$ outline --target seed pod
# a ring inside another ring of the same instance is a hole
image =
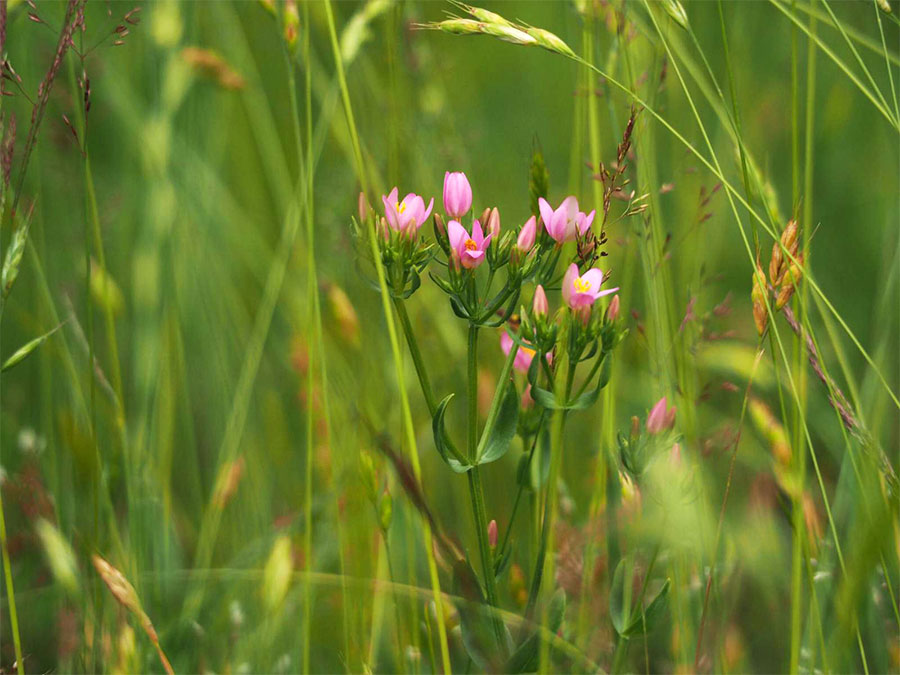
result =
[[[387,532],[389,530],[392,520],[392,498],[389,492],[385,489],[380,501],[378,510],[379,520],[379,524],[383,532]]]
[[[767,326],[768,316],[766,305],[767,291],[765,274],[758,260],[756,270],[753,275],[753,283],[751,295],[753,310],[753,317],[759,335],[762,336]]]

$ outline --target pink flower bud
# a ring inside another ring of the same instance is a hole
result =
[[[677,468],[681,466],[681,448],[679,443],[674,443],[671,450],[670,459],[671,465]]]
[[[667,400],[664,395],[654,406],[648,415],[646,425],[647,432],[651,434],[655,434],[673,428],[675,419],[675,407],[667,408]]]
[[[495,207],[491,209],[487,224],[488,233],[494,238],[499,238],[500,232],[500,218],[498,209]]]
[[[459,219],[470,210],[472,203],[472,193],[470,185],[467,178],[463,172],[445,172],[443,192],[443,197],[444,209],[447,216],[453,219]]]
[[[606,312],[606,316],[609,321],[615,321],[618,317],[620,310],[620,305],[619,296],[615,295],[612,299],[608,307]]]
[[[371,210],[368,201],[364,192],[360,192],[358,199],[358,208],[359,222],[361,225],[365,223],[367,219],[369,211]]]
[[[542,286],[538,285],[535,290],[533,301],[533,314],[535,318],[546,316],[550,310],[545,292]]]
[[[488,541],[491,548],[496,548],[498,541],[498,528],[496,520],[492,519],[488,526]]]
[[[517,241],[517,248],[523,252],[527,252],[531,249],[535,242],[536,232],[536,220],[535,216],[531,216],[521,229]]]

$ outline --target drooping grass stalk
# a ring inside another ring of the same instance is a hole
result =
[[[893,118],[892,114],[860,80],[840,58],[818,37],[810,33],[808,28],[800,23],[799,19],[778,0],[768,0],[774,6],[811,39],[822,52],[826,54],[833,63],[839,68],[873,105],[891,124],[896,131],[900,131],[900,120]],[[883,100],[880,90],[876,90],[879,98]]]
[[[368,227],[368,237],[379,284],[384,314],[389,336],[395,368],[408,449],[415,477],[420,480],[421,471],[412,417],[406,390],[404,384],[402,359],[391,309],[390,295],[373,222]],[[368,194],[368,181],[342,61],[341,51],[337,36],[331,0],[325,0],[324,5],[330,40],[356,163],[357,173],[363,192]],[[440,583],[432,542],[431,528],[426,521],[422,525],[425,551],[435,604],[443,669],[448,675],[451,671],[449,652]]]

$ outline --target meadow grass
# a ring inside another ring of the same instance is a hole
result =
[[[888,0],[681,3],[677,0],[467,3],[382,0],[177,3],[1,2],[0,181],[0,469],[0,668],[4,672],[895,672],[900,670],[900,202],[900,7]],[[556,207],[567,194],[596,214],[588,232],[558,246],[539,198]],[[470,240],[455,248],[443,172],[465,171],[475,199],[460,219]],[[395,186],[434,201],[434,217],[402,229],[400,205],[381,200]],[[595,266],[618,291],[581,310],[569,299]],[[481,263],[465,257],[479,246],[471,218],[495,235]],[[563,274],[574,259],[582,276],[574,282]]]

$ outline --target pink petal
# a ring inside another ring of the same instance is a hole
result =
[[[471,237],[475,243],[479,248],[482,248],[482,244],[484,241],[484,237],[482,228],[480,222],[476,219],[473,223],[472,231],[472,235]]]
[[[452,220],[448,223],[448,238],[452,249],[461,254],[465,250],[464,243],[468,236],[468,234],[463,227],[458,221]]]
[[[588,282],[591,292],[599,292],[600,288],[602,285],[604,277],[603,273],[600,269],[594,268],[582,275],[583,281]]]
[[[542,220],[548,232],[552,236],[550,229],[554,212],[551,206],[542,196],[539,200],[539,209]]]
[[[420,226],[427,221],[432,212],[434,200],[432,197],[425,212],[422,218],[418,223],[419,227]]]
[[[512,339],[507,332],[503,331],[500,337],[500,344],[502,351],[503,349],[504,354],[508,355],[513,344],[513,340]]]
[[[572,263],[565,273],[562,285],[562,292],[563,298],[567,305],[572,306],[571,299],[574,289],[573,285],[576,278],[578,278],[578,268],[576,264]]]

